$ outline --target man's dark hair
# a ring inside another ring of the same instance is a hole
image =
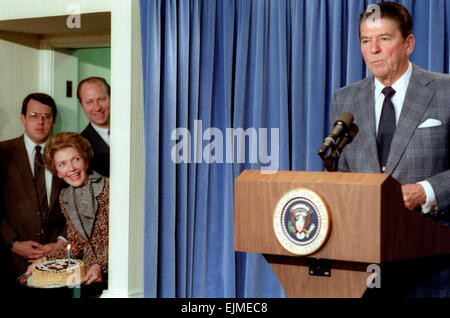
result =
[[[81,88],[84,83],[102,83],[106,90],[106,92],[110,97],[110,90],[111,90],[110,86],[104,78],[100,77],[89,77],[84,79],[78,84],[77,91],[77,97],[80,103],[82,102],[80,94]]]
[[[44,93],[31,93],[23,100],[21,112],[22,115],[26,116],[28,103],[32,99],[46,105],[50,107],[52,111],[52,118],[56,118],[57,114],[57,110],[55,101],[52,97]]]
[[[405,39],[412,33],[413,23],[412,18],[408,10],[404,6],[394,2],[382,2],[375,5],[378,6],[379,10],[373,6],[371,9],[364,11],[360,16],[359,24],[359,28],[361,28],[361,23],[369,19],[373,18],[373,14],[380,14],[379,18],[389,19],[396,22],[403,37]]]

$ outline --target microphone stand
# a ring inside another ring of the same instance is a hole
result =
[[[330,146],[330,151],[328,154],[320,149],[319,149],[318,153],[322,160],[325,168],[330,172],[336,172],[338,169],[338,164],[340,156],[343,150],[346,145],[351,143],[359,130],[358,126],[353,123],[350,126],[348,131],[334,143]]]
[[[325,152],[320,152],[318,153],[322,160],[324,166],[328,172],[336,172],[338,169],[338,163],[340,154],[338,152],[336,156],[336,146],[335,145],[331,146],[330,154],[326,154]]]

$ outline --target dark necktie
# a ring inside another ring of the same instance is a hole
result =
[[[41,146],[35,146],[34,173],[34,178],[36,190],[38,197],[39,203],[39,207],[42,220],[47,216],[48,210],[48,204],[46,188],[45,171],[43,162],[40,150],[41,150]]]
[[[383,89],[382,92],[385,96],[384,103],[383,101],[382,111],[379,124],[378,131],[377,139],[378,153],[381,170],[384,172],[386,168],[386,165],[390,149],[392,139],[395,131],[396,123],[395,109],[393,104],[390,98],[395,94],[395,90],[389,86]]]

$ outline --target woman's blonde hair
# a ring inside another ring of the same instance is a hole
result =
[[[56,152],[62,149],[70,147],[75,148],[83,158],[88,166],[93,156],[93,151],[89,141],[84,138],[80,134],[72,132],[62,132],[56,134],[49,138],[44,149],[43,155],[43,159],[45,166],[53,175],[57,175],[57,172],[54,160],[54,156]]]

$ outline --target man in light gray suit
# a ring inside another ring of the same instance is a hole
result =
[[[334,122],[342,111],[352,111],[360,132],[353,142],[345,148],[339,162],[339,171],[389,173],[402,184],[403,199],[406,207],[412,210],[419,209],[449,227],[450,216],[448,212],[450,205],[450,166],[449,162],[450,146],[450,76],[426,71],[412,64],[408,59],[414,48],[415,41],[412,31],[412,19],[407,10],[401,5],[386,2],[379,4],[378,8],[361,15],[360,24],[361,51],[368,69],[373,75],[361,81],[335,91],[330,109],[330,123]],[[382,117],[385,97],[382,92],[384,87],[392,87],[395,92],[391,100],[395,109],[395,119],[393,134],[385,164],[379,157],[379,127]]]
[[[335,91],[330,109],[330,123],[333,123],[344,110],[354,113],[354,122],[359,128],[359,134],[344,150],[340,158],[338,170],[343,171],[371,173],[388,173],[402,184],[403,202],[409,210],[417,210],[446,226],[450,225],[450,75],[427,72],[408,61],[414,49],[415,41],[412,31],[412,19],[406,8],[398,4],[390,2],[383,2],[361,14],[359,26],[361,51],[367,67],[373,76]],[[412,296],[441,297],[450,297],[450,267],[424,283],[413,292]],[[447,259],[438,261],[444,268],[449,266]]]

